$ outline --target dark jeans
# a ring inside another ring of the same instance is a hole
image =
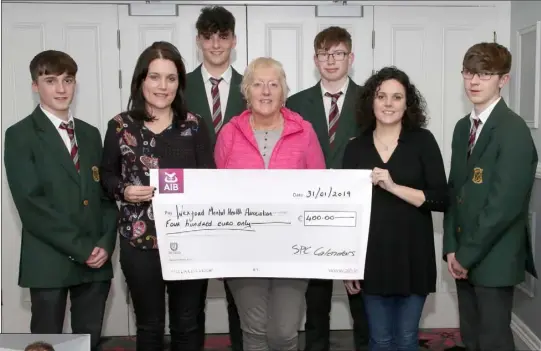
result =
[[[98,346],[100,341],[106,303],[110,289],[111,281],[87,283],[67,288],[55,288],[51,289],[41,288],[30,288],[31,308],[31,318],[30,329],[32,334],[62,334],[65,316],[67,297],[69,292],[71,304],[71,326],[73,334],[90,334],[92,350],[98,350]]]
[[[231,344],[231,351],[243,351],[242,335],[242,331],[240,325],[240,321],[238,311],[236,306],[231,292],[225,280],[224,279],[223,283],[226,296],[228,317],[229,329],[229,333]],[[202,310],[198,318],[198,321],[200,337],[204,340],[205,338],[205,311],[204,309],[206,304],[207,290],[207,286],[204,289],[204,295],[202,295],[200,303],[201,303]]]
[[[465,346],[468,351],[511,351],[515,350],[513,335],[510,325],[511,321],[514,287],[488,287],[476,286],[465,280],[456,280],[459,313],[460,329],[462,340]]]
[[[165,319],[165,293],[167,288],[171,340],[170,351],[198,351],[203,350],[204,344],[198,332],[198,317],[201,312],[201,296],[205,291],[207,280],[163,281],[158,250],[142,250],[135,248],[125,239],[121,238],[120,243],[120,262],[132,300],[136,319],[136,351],[164,351]]]
[[[419,323],[427,295],[391,296],[385,296],[364,294],[364,299],[369,326],[370,338],[369,351],[419,351],[418,337],[419,331]]]
[[[333,280],[311,279],[306,294],[306,303],[307,309],[306,313],[305,334],[305,351],[330,351],[330,315],[332,302],[333,284]],[[355,350],[362,350],[368,342],[368,326],[363,299],[363,294],[349,295],[348,296],[353,323]]]

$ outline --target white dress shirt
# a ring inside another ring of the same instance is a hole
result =
[[[217,79],[224,78],[218,85],[220,101],[222,120],[223,120],[226,110],[231,81],[232,75],[232,69],[230,65],[227,70],[219,77],[212,77]],[[201,67],[201,71],[206,93],[210,110],[212,117],[213,107],[213,101],[211,92],[212,86],[210,79],[212,76],[207,70],[203,64]]]
[[[500,101],[501,97],[500,97],[479,114],[479,116],[476,115],[475,109],[474,108],[470,114],[471,129],[472,127],[473,129],[473,123],[474,119],[478,118],[481,122],[478,127],[476,133],[475,139],[474,142],[474,147],[480,135],[480,134],[483,127],[486,123],[496,104]]]
[[[324,87],[322,83],[320,83],[321,88],[322,92],[323,100],[327,124],[328,128],[329,126],[329,115],[331,107],[332,99],[331,97],[325,95],[327,92],[332,93],[327,90]],[[342,92],[342,96],[341,94],[339,98],[338,97],[337,104],[339,114],[341,114],[343,105],[344,103],[345,97],[349,83],[349,77],[348,77],[345,83],[340,90],[335,93]]]
[[[49,119],[61,137],[69,153],[71,153],[71,143],[67,130],[59,128],[63,122],[69,123],[69,121],[73,121],[74,131],[75,129],[75,125],[73,116],[70,110],[68,120],[67,122],[54,115],[46,110],[40,105],[40,107],[43,112]],[[75,134],[75,139],[77,143],[77,141],[76,136]]]

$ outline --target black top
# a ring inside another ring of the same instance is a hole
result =
[[[362,284],[363,291],[369,294],[391,295],[427,294],[436,290],[436,269],[433,226],[431,211],[445,211],[448,201],[446,175],[440,149],[432,133],[425,129],[402,130],[397,146],[387,163],[383,162],[374,144],[372,130],[364,132],[361,136],[350,141],[344,153],[343,169],[372,169],[376,167],[388,170],[395,184],[405,186],[424,191],[426,202],[418,208],[410,204],[378,186],[373,186],[371,214],[364,280]]]
[[[206,125],[198,116],[189,113],[186,121],[173,124],[159,134],[154,133],[144,126],[143,122],[134,120],[126,114],[119,114],[108,123],[108,127],[105,137],[101,173],[102,184],[109,196],[120,202],[120,211],[118,223],[118,231],[121,236],[130,240],[132,245],[141,249],[157,249],[157,241],[151,202],[135,203],[125,202],[123,193],[126,187],[130,185],[150,185],[149,169],[156,168],[215,168],[213,153]]]

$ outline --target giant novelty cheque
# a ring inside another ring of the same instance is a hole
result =
[[[151,183],[157,190],[153,199],[153,213],[156,226],[163,276],[165,280],[242,277],[319,278],[324,279],[363,279],[371,207],[372,187],[369,170],[222,170],[200,169],[151,169]]]

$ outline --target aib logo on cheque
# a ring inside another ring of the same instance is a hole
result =
[[[184,193],[183,171],[182,169],[159,169],[159,193]]]

